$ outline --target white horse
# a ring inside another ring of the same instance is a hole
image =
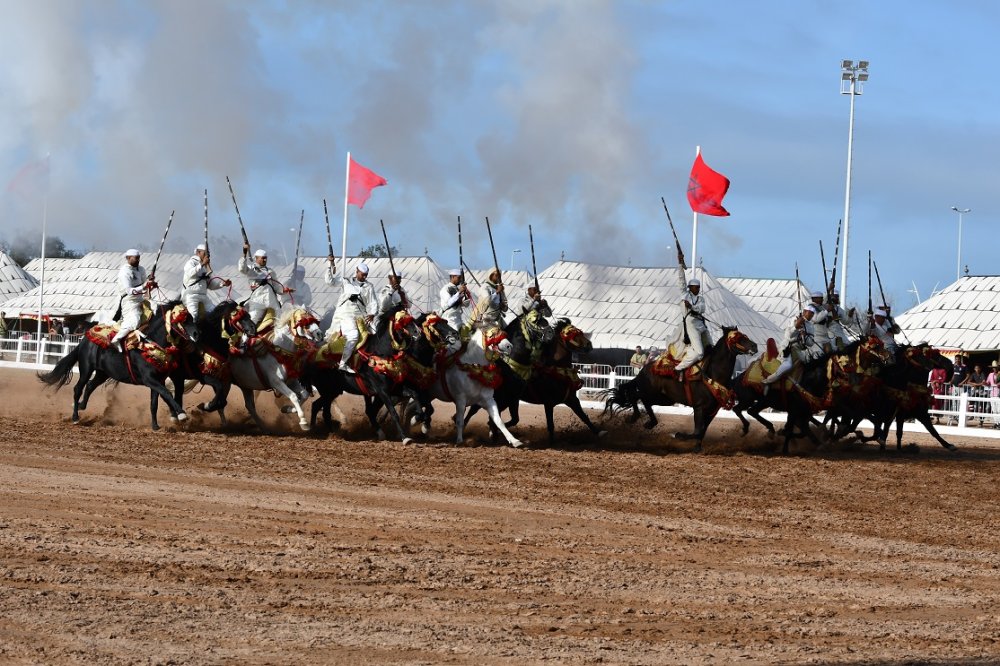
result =
[[[299,418],[299,425],[304,432],[310,429],[302,404],[310,395],[297,379],[290,377],[298,372],[311,344],[322,339],[322,332],[315,317],[305,308],[296,308],[285,313],[275,324],[270,339],[254,340],[248,345],[247,355],[231,357],[230,361],[233,383],[241,389],[247,410],[261,430],[267,429],[256,411],[254,390],[270,390],[288,399]]]
[[[488,382],[493,375],[499,380],[500,371],[491,361],[501,354],[510,352],[511,345],[499,327],[484,331],[474,330],[465,351],[457,360],[451,362],[446,370],[430,388],[433,399],[455,403],[456,444],[464,443],[464,419],[467,407],[474,404],[486,410],[509,444],[515,447],[523,447],[525,443],[517,439],[505,426],[494,398],[494,387],[480,381],[477,376]]]

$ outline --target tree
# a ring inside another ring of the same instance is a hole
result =
[[[358,253],[358,257],[363,258],[387,258],[389,255],[384,244],[379,243],[367,246]],[[399,249],[395,246],[390,246],[389,250],[390,250],[393,257],[399,256]]]
[[[0,241],[0,248],[6,253],[19,265],[23,267],[32,260],[39,257],[39,248],[41,241],[40,235],[33,235],[22,232],[14,241]],[[45,240],[45,257],[50,258],[79,258],[83,256],[82,252],[67,247],[65,242],[59,236],[47,236]]]

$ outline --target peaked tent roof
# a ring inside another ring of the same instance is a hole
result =
[[[969,276],[961,278],[933,296],[895,318],[905,334],[905,338],[915,343],[925,341],[936,348],[971,352],[1000,350],[1000,276]]]
[[[676,268],[652,268],[618,267],[561,261],[539,273],[539,280],[555,316],[569,317],[574,324],[589,334],[595,348],[631,348],[637,345],[663,347],[677,336],[683,315],[681,303],[683,294]],[[740,298],[729,291],[713,277],[703,270],[698,273],[706,303],[706,315],[713,338],[717,339],[721,332],[720,325],[736,325],[760,346],[770,337],[780,340],[783,329],[756,312]]]
[[[745,301],[753,310],[767,318],[779,327],[783,329],[800,310],[801,306],[809,302],[810,290],[803,284],[799,283],[796,291],[797,280],[791,279],[743,278],[731,277],[721,277],[717,279],[721,285]]]
[[[39,283],[32,275],[23,269],[5,253],[0,250],[0,309],[7,309],[3,305],[7,300],[32,289]]]

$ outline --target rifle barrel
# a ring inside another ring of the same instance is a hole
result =
[[[237,216],[241,231],[242,236],[245,244],[249,246],[249,240],[241,216],[238,206],[236,196],[230,180],[226,175],[226,179]]]

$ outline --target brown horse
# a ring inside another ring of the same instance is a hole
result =
[[[719,410],[732,404],[733,394],[730,389],[737,356],[756,353],[757,345],[744,334],[735,328],[724,327],[722,338],[708,350],[701,361],[685,371],[683,380],[667,375],[656,374],[656,361],[647,363],[636,377],[614,388],[606,390],[602,396],[606,401],[606,414],[632,407],[632,413],[628,422],[635,422],[639,417],[638,402],[642,402],[648,419],[644,425],[648,429],[655,427],[657,421],[652,409],[654,405],[686,404],[694,409],[694,431],[690,433],[674,433],[676,438],[697,440],[695,450],[700,450],[705,432]]]

